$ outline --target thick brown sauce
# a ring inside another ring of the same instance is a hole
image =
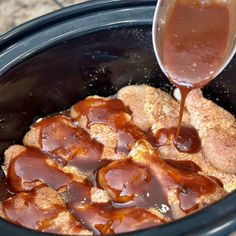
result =
[[[40,129],[40,144],[43,152],[35,148],[28,148],[11,161],[8,173],[8,179],[13,191],[28,191],[43,183],[60,192],[73,215],[95,233],[113,233],[126,232],[160,224],[167,222],[141,208],[155,208],[169,219],[173,218],[167,199],[167,195],[170,190],[174,190],[179,200],[179,206],[184,212],[189,213],[199,208],[197,201],[203,195],[214,192],[218,184],[216,180],[212,180],[198,174],[200,168],[194,163],[189,161],[177,162],[169,160],[165,161],[160,158],[155,150],[152,154],[139,154],[141,159],[139,164],[129,160],[114,161],[102,169],[99,163],[103,146],[96,141],[91,139],[87,133],[80,128],[75,128],[70,119],[63,116],[56,116],[45,119],[33,126]],[[149,133],[144,133],[130,121],[129,112],[122,102],[116,99],[112,99],[104,102],[97,98],[94,105],[91,97],[88,105],[87,100],[80,102],[81,110],[77,103],[76,108],[80,115],[88,117],[88,128],[92,124],[105,124],[117,131],[127,133],[125,137],[118,136],[120,148],[128,152],[134,143],[139,140],[145,143],[144,139],[148,140],[156,148],[162,144],[159,139],[155,138]],[[85,170],[93,174],[94,183],[75,183],[71,174],[67,174],[58,169],[57,165],[65,165],[69,163],[76,166],[81,171]],[[110,195],[112,200],[105,204],[92,203],[90,197],[91,185],[103,187]],[[33,218],[41,217],[33,207],[29,207],[25,220],[31,213]],[[12,206],[9,202],[9,208],[6,204],[7,214],[14,220]],[[90,159],[93,164],[83,167],[86,163],[81,162],[80,158]],[[186,148],[196,152],[196,147],[192,144]],[[47,159],[57,164],[48,164]],[[94,170],[97,170],[98,175],[96,179]],[[76,157],[79,161],[73,162]],[[126,137],[131,135],[131,140]],[[84,155],[81,156],[81,149]],[[58,162],[57,158],[62,159]]]
[[[201,148],[201,141],[197,131],[192,127],[181,126],[178,137],[176,139],[175,136],[177,132],[177,128],[175,127],[169,128],[165,128],[158,130],[158,131],[155,135],[156,139],[156,143],[157,147],[166,146],[170,141],[173,142],[173,143],[175,147],[178,151],[191,154],[199,152]]]
[[[111,234],[130,231],[165,223],[165,221],[161,219],[150,213],[144,209],[134,208],[124,208],[122,209],[114,208],[111,202],[100,204],[91,202],[90,193],[90,187],[83,184],[77,183],[74,182],[68,185],[66,192],[62,193],[62,195],[66,202],[68,207],[76,218],[80,220],[85,225],[96,234]]]
[[[4,201],[2,206],[4,214],[6,215],[9,220],[16,224],[25,226],[26,227],[33,229],[39,229],[41,223],[45,220],[52,219],[56,217],[61,211],[66,210],[66,207],[56,205],[50,208],[51,209],[46,211],[46,210],[41,209],[36,205],[38,204],[35,200],[35,194],[36,189],[32,190],[32,192],[28,193],[21,193],[16,197],[14,196]],[[56,230],[50,232],[58,233],[60,233]],[[18,200],[21,199],[20,201]]]
[[[131,159],[114,162],[104,167],[99,171],[98,178],[98,182],[102,188],[106,190],[112,197],[115,202],[117,207],[129,207],[133,206],[147,208],[155,208],[160,211],[166,216],[172,218],[170,207],[165,194],[163,190],[161,185],[150,170],[150,169],[144,166],[134,163]]]
[[[117,139],[118,143],[116,149],[118,153],[128,154],[132,146],[137,140],[142,139],[147,139],[151,141],[151,136],[147,135],[131,122],[130,114],[130,110],[118,99],[113,99],[105,100],[101,98],[87,98],[74,106],[75,111],[79,114],[77,118],[79,120],[83,117],[87,117],[87,128],[89,128],[95,124],[101,124],[108,125],[111,129],[117,133]]]
[[[36,186],[44,183],[50,186],[54,189],[58,189],[63,186],[67,185],[71,180],[71,175],[63,172],[53,166],[48,165],[46,161],[46,156],[39,150],[35,148],[31,148],[27,147],[25,151],[19,154],[15,159],[11,161],[8,172],[8,180],[12,190],[16,192],[25,191],[30,191]]]
[[[228,6],[226,1],[209,1],[195,0],[191,1],[185,0],[176,0],[173,4],[167,17],[166,24],[164,29],[162,58],[165,69],[171,82],[177,86],[181,92],[181,105],[179,117],[179,122],[176,134],[176,138],[179,136],[181,123],[183,115],[185,101],[188,93],[193,89],[205,86],[209,81],[213,79],[215,74],[219,69],[224,59],[227,49],[229,37],[230,21],[230,15]],[[177,138],[176,140],[177,143],[181,144]]]
[[[152,170],[153,174],[159,182],[164,190],[166,194],[171,190],[177,192],[177,196],[179,200],[179,206],[185,213],[189,213],[199,208],[197,201],[200,197],[209,194],[214,193],[218,184],[217,182],[197,173],[201,170],[197,165],[191,161],[178,161],[170,160],[164,161],[159,157],[157,152],[151,153],[149,152],[142,155],[141,160],[144,165]],[[143,145],[146,146],[146,143],[142,141]],[[148,149],[148,145],[146,148]]]
[[[43,151],[52,155],[53,160],[57,161],[64,166],[73,166],[77,168],[82,172],[86,174],[91,174],[106,163],[100,159],[103,151],[103,145],[95,140],[91,139],[88,133],[84,130],[80,128],[74,128],[71,119],[63,116],[54,116],[43,120],[40,122],[35,124],[34,127],[40,129],[40,137],[39,142]]]

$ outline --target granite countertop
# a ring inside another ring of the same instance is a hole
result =
[[[27,21],[37,17],[45,14],[59,9],[63,7],[86,1],[87,0],[0,0],[0,35],[3,34],[12,28]]]

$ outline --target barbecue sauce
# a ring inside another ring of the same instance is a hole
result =
[[[162,146],[171,145],[173,141],[173,143],[175,147],[178,151],[191,154],[199,152],[201,148],[201,140],[197,131],[195,128],[188,126],[181,126],[178,137],[176,138],[175,136],[177,132],[177,128],[176,127],[166,128],[160,129],[155,135],[156,141],[156,145],[158,148]],[[171,143],[168,142],[172,141],[171,142]]]
[[[184,161],[162,160],[159,156],[156,149],[160,143],[156,142],[157,138],[143,132],[131,122],[128,110],[120,100],[112,99],[103,101],[90,98],[79,103],[74,107],[78,113],[77,122],[84,116],[88,119],[87,125],[88,129],[94,124],[106,124],[118,133],[122,131],[134,138],[130,139],[124,138],[117,143],[129,151],[133,145],[143,146],[137,150],[134,159],[115,161],[103,167],[97,165],[101,158],[99,150],[94,160],[93,155],[89,155],[85,158],[91,159],[95,164],[87,167],[88,172],[93,174],[94,181],[75,182],[73,175],[65,172],[61,168],[64,162],[74,159],[74,151],[81,147],[86,150],[91,149],[97,150],[97,141],[91,139],[87,132],[78,127],[68,118],[61,116],[48,117],[33,126],[40,130],[39,139],[40,149],[28,147],[12,160],[9,167],[7,177],[11,187],[15,192],[24,191],[30,191],[39,185],[45,184],[58,191],[63,198],[69,211],[88,228],[95,233],[108,234],[126,232],[165,223],[173,219],[173,214],[167,197],[170,190],[174,191],[179,201],[179,207],[187,214],[199,209],[198,201],[201,196],[214,193],[219,184],[215,179],[205,177],[199,174],[200,168],[194,163],[190,161]],[[91,198],[91,186],[98,186],[106,190],[110,195],[111,199],[106,203],[92,203]],[[21,218],[21,213],[15,212],[12,200],[4,202],[4,210],[9,220],[14,220],[13,213]],[[41,217],[41,213],[35,210],[30,197],[28,210],[23,217],[28,219],[32,213],[33,218]],[[155,208],[164,217],[159,217],[144,209]],[[63,160],[58,162],[59,155]],[[76,167],[81,171],[80,164]],[[98,172],[93,172],[96,166]],[[24,225],[24,220],[18,224]],[[35,227],[32,223],[29,227]],[[33,198],[34,193],[30,192]],[[81,137],[81,141],[76,140]],[[194,146],[190,145],[193,150]],[[80,135],[77,137],[78,131]]]
[[[89,98],[75,105],[74,109],[78,114],[77,120],[86,117],[88,130],[95,124],[101,124],[106,125],[116,133],[117,137],[116,153],[128,154],[137,141],[143,142],[143,149],[137,155],[139,159],[137,163],[130,160],[123,160],[114,162],[101,169],[101,156],[104,146],[90,138],[85,130],[75,127],[69,118],[58,116],[47,118],[34,125],[41,130],[39,142],[41,150],[29,147],[12,160],[8,172],[8,180],[14,192],[25,191],[32,191],[28,193],[19,193],[25,196],[25,203],[28,207],[26,211],[18,212],[14,209],[14,197],[3,202],[3,213],[11,220],[20,225],[25,225],[31,228],[37,228],[35,219],[41,219],[52,217],[61,211],[68,209],[80,221],[95,233],[107,234],[122,233],[165,223],[168,221],[160,218],[140,207],[155,208],[167,218],[172,218],[168,211],[164,212],[161,206],[165,205],[164,209],[171,209],[166,198],[169,191],[175,192],[179,201],[179,207],[187,214],[199,209],[198,201],[202,196],[214,193],[218,187],[222,187],[221,182],[213,177],[208,178],[199,174],[200,168],[194,163],[190,161],[184,161],[162,160],[154,148],[147,144],[146,140],[157,148],[163,145],[175,134],[174,145],[180,152],[194,153],[199,151],[201,144],[197,131],[190,127],[181,127],[184,105],[187,95],[192,89],[203,87],[211,80],[221,64],[227,47],[229,32],[229,11],[226,3],[218,1],[180,0],[175,2],[168,17],[164,34],[163,49],[163,62],[170,79],[181,91],[181,105],[178,128],[161,129],[155,137],[142,131],[132,123],[129,109],[118,99]],[[107,190],[112,198],[109,202],[101,204],[91,202],[91,189],[92,183],[87,182],[83,183],[74,182],[71,174],[65,173],[57,167],[66,165],[71,165],[84,172],[96,175],[93,171],[98,170],[98,176],[96,184]],[[34,186],[45,184],[60,192],[66,203],[67,208],[57,206],[45,214],[36,207],[34,200]],[[48,158],[57,164],[51,165],[47,163]]]
[[[147,134],[140,130],[137,126],[132,123],[130,114],[131,114],[130,110],[125,106],[121,100],[117,99],[113,99],[105,100],[101,98],[88,98],[78,103],[74,107],[74,109],[78,114],[76,119],[79,120],[83,117],[85,117],[87,121],[87,129],[91,128],[91,126],[95,124],[104,125],[108,126],[112,131],[116,133],[117,137],[117,141],[116,152],[119,154],[128,154],[135,142],[140,139],[146,139],[153,143],[154,141],[153,137],[147,133]]]
[[[108,165],[100,170],[98,176],[98,182],[102,188],[106,190],[112,197],[118,207],[122,207],[124,203],[126,207],[136,206],[146,208],[155,208],[159,211],[164,215],[172,218],[171,209],[161,185],[148,167],[135,163],[130,159],[124,160],[113,162]]]
[[[73,126],[71,119],[63,116],[52,116],[54,117],[49,117],[35,124],[34,127],[38,129],[40,134],[39,137],[39,142],[42,150],[50,155],[50,157],[59,164],[63,166],[71,166],[75,167],[79,170],[85,174],[90,175],[106,163],[100,159],[103,151],[103,145],[90,137],[90,136],[86,131],[81,128]]]
[[[181,143],[178,137],[181,131],[181,125],[186,97],[191,90],[205,86],[208,82],[212,80],[222,64],[226,53],[229,39],[230,19],[230,12],[226,1],[219,1],[215,0],[209,1],[195,0],[191,1],[185,0],[178,0],[173,3],[167,17],[166,24],[164,30],[162,47],[162,55],[163,65],[170,81],[180,89],[181,95],[181,105],[178,126],[176,132],[176,138],[175,143],[179,148],[185,136],[181,135]],[[196,142],[195,136],[193,135],[192,143]]]
[[[165,223],[166,221],[157,217],[144,209],[127,207],[121,208],[114,207],[111,201],[104,203],[93,203],[90,196],[91,187],[81,183],[72,182],[67,186],[66,190],[62,194],[63,198],[66,202],[67,206],[75,217],[79,220],[89,229],[93,231],[96,235],[101,234],[111,234],[131,231],[143,228],[161,224]]]
[[[49,165],[47,162],[47,156],[37,149],[28,147],[27,146],[26,150],[21,153],[15,158],[11,162],[8,171],[8,180],[12,190],[15,192],[26,191],[30,191],[36,186],[40,185],[44,183],[56,190],[66,185],[71,181],[72,177],[70,174],[65,173],[57,168],[56,165]]]
[[[55,205],[50,207],[50,209],[44,210],[46,209],[41,209],[37,206],[38,204],[38,198],[37,201],[35,195],[36,197],[38,190],[39,192],[41,187],[43,190],[46,186],[42,185],[33,189],[30,193],[26,193],[22,192],[17,195],[10,198],[3,202],[2,207],[4,213],[10,221],[19,225],[22,225],[29,228],[34,229],[38,229],[40,224],[41,223],[48,220],[55,218],[59,213],[66,210],[66,206],[60,205]],[[55,233],[59,233],[60,232],[54,231]]]

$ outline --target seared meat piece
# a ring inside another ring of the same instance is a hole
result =
[[[87,205],[83,207],[77,207],[72,213],[79,218],[83,219],[83,220],[90,230],[93,230],[95,234],[103,234],[101,235],[110,234],[115,234],[134,231],[162,224],[166,222],[151,212],[141,208],[125,207],[127,208],[114,208],[110,205],[101,205],[94,204],[90,205]]]
[[[125,160],[115,161],[104,167],[99,171],[98,176],[98,184],[110,194],[115,203],[119,203],[121,207],[123,203],[128,206],[142,207],[148,209],[160,218],[166,222],[170,221],[172,217],[171,210],[167,201],[166,194],[162,191],[162,187],[156,178],[153,174],[149,167],[133,162],[131,158]]]
[[[204,140],[208,135],[208,131],[211,129],[218,129],[220,128],[225,130],[227,129],[231,132],[232,127],[236,126],[235,125],[235,120],[234,116],[213,102],[203,97],[202,91],[198,89],[196,90],[191,91],[186,100],[186,107],[190,114],[190,122],[196,127],[199,132],[200,137],[203,139],[202,141],[204,142]],[[232,130],[233,133],[235,133],[235,129],[234,131]]]
[[[162,187],[167,196],[168,202],[172,209],[174,218],[176,219],[200,209],[205,206],[214,202],[222,198],[226,193],[224,189],[214,180],[210,178],[204,176],[198,173],[200,169],[195,167],[194,165],[190,163],[185,164],[177,162],[167,162],[163,160],[159,157],[157,152],[150,144],[143,140],[137,142],[135,148],[129,153],[133,161],[149,168]]]
[[[30,191],[35,187],[44,183],[54,188],[54,189],[58,189],[63,186],[67,184],[73,180],[83,182],[85,178],[72,169],[65,168],[61,167],[54,162],[50,159],[38,149],[29,147],[25,147],[18,145],[14,145],[5,150],[5,165],[6,175],[8,179],[10,185],[12,189],[17,192],[22,191]]]
[[[183,153],[178,151],[174,146],[173,143],[169,143],[168,145],[160,147],[158,151],[163,159],[170,159],[178,161],[191,161],[195,163],[201,168],[201,172],[205,175],[214,177],[218,179],[223,183],[224,189],[228,192],[230,192],[236,189],[236,175],[223,172],[216,168],[208,161],[206,159],[204,156],[202,151],[199,152],[194,154]],[[222,158],[224,158],[223,155]]]
[[[145,130],[149,130],[152,126],[151,122],[150,121],[149,116],[146,112],[145,108],[146,102],[146,91],[150,88],[150,90],[153,88],[144,85],[139,85],[141,86],[136,85],[132,85],[123,88],[118,91],[117,95],[118,99],[122,100],[123,103],[128,107],[129,107],[132,112],[132,119],[133,121],[140,129]]]
[[[88,230],[77,221],[69,212],[66,207],[66,206],[58,193],[52,189],[45,186],[39,186],[34,189],[28,193],[23,192],[19,193],[3,202],[2,205],[1,215],[6,219],[16,224],[29,228],[45,232],[55,233],[69,235],[92,235],[92,232]]]
[[[71,114],[72,118],[76,120],[79,126],[87,130],[91,136],[100,142],[108,149],[110,149],[113,154],[109,159],[113,160],[126,158],[128,153],[134,143],[141,138],[146,138],[145,134],[136,126],[132,123],[129,109],[118,99],[108,99],[99,97],[90,97],[78,103],[71,108]]]
[[[75,182],[68,185],[60,193],[67,205],[71,212],[79,219],[91,230],[96,234],[109,234],[126,232],[140,229],[161,224],[167,221],[161,218],[156,214],[150,212],[144,209],[138,208],[130,208],[126,206],[125,208],[114,208],[111,203],[106,198],[102,197],[103,201],[100,201],[100,203],[96,203],[92,202],[92,200],[89,187],[80,183],[75,183]]]
[[[95,140],[91,139],[88,133],[84,130],[80,128],[75,128],[70,118],[62,116],[52,116],[44,119],[37,123],[32,126],[30,131],[28,132],[24,138],[24,145],[40,148],[44,152],[54,156],[54,160],[60,162],[61,165],[69,167],[75,167],[80,173],[85,174],[91,176],[94,171],[104,164],[102,155],[104,155],[103,145]]]
[[[154,88],[146,85],[133,85],[125,87],[118,91],[118,98],[123,101],[124,104],[129,107],[132,112],[133,121],[139,128],[143,130],[147,130],[151,128],[157,130],[163,128],[175,127],[178,123],[178,119],[180,106],[179,106],[178,102],[174,100],[171,96],[159,89]],[[189,114],[185,111],[183,119],[183,122],[188,123],[189,118]]]

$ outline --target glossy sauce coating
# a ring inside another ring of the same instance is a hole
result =
[[[63,186],[68,184],[71,180],[71,176],[57,169],[56,167],[48,165],[46,162],[46,156],[39,150],[35,148],[31,148],[27,147],[27,149],[18,155],[11,163],[9,167],[8,174],[8,180],[11,187],[15,192],[24,191],[30,191],[36,186],[44,183],[52,187],[52,188],[57,189]]]
[[[139,159],[139,163],[131,159],[115,161],[103,167],[99,164],[103,145],[90,138],[87,132],[80,128],[75,128],[69,118],[62,116],[49,117],[34,125],[34,128],[40,129],[40,145],[42,150],[28,147],[11,161],[8,172],[8,180],[14,191],[29,191],[41,184],[46,184],[59,192],[64,200],[69,211],[90,230],[97,234],[106,234],[127,232],[165,223],[173,218],[171,207],[168,201],[168,192],[174,190],[179,200],[179,207],[187,214],[199,209],[198,200],[203,196],[214,192],[219,183],[214,179],[208,178],[199,174],[200,168],[194,163],[190,161],[179,162],[171,160],[162,160],[159,156],[156,149],[161,145],[165,145],[166,140],[171,136],[176,129],[169,133],[164,131],[164,144],[162,138],[153,137],[150,133],[144,133],[130,121],[128,116],[129,111],[119,99],[106,100],[96,99],[91,99],[80,102],[82,109],[77,106],[80,116],[85,115],[89,118],[88,126],[99,123],[109,125],[120,135],[123,131],[125,135],[119,139],[117,150],[122,147],[122,151],[129,152],[136,142],[143,142],[151,152],[145,155],[145,149],[136,154]],[[42,213],[35,208],[33,203],[34,193],[24,199],[28,205],[26,218],[23,211],[18,222],[14,220],[14,203],[5,201],[4,210],[9,219],[21,225],[25,225],[24,218],[28,220],[28,215],[32,214],[28,227],[36,228],[35,223],[38,218],[43,218]],[[92,174],[94,182],[75,183],[72,176],[58,169],[59,165],[76,165],[81,172],[86,170]],[[91,203],[91,186],[98,186],[106,190],[110,194],[111,200],[106,203]],[[145,209],[154,208],[164,217],[158,217]],[[192,145],[186,145],[188,151],[197,151],[196,147]],[[55,161],[58,165],[49,165],[46,159]],[[83,163],[80,159],[84,157],[92,161]],[[47,227],[46,221],[42,227]],[[60,206],[57,211],[60,212]]]
[[[103,124],[107,125],[117,133],[117,140],[118,142],[116,150],[117,150],[117,153],[123,153],[128,154],[131,149],[132,145],[138,140],[143,138],[148,140],[148,135],[147,135],[131,122],[129,117],[130,111],[122,102],[121,100],[117,99],[111,99],[105,100],[101,98],[88,98],[76,104],[74,108],[78,115],[77,119],[81,119],[84,115],[87,119],[87,126],[88,128],[94,124]]]
[[[166,145],[170,142],[174,142],[173,143],[175,147],[178,151],[191,154],[199,152],[201,149],[201,141],[199,136],[197,130],[192,127],[188,127],[182,126],[181,125],[180,132],[177,138],[175,136],[177,131],[176,127],[169,128],[165,128],[158,130],[158,131],[155,135],[156,139],[156,143],[157,147],[165,146]]]
[[[156,151],[151,154],[150,152],[142,154],[140,158],[142,163],[146,166],[150,168],[155,176],[160,182],[166,194],[171,190],[175,190],[177,194],[179,201],[179,206],[185,213],[189,213],[200,208],[196,200],[203,196],[209,194],[214,193],[216,189],[219,185],[213,180],[202,175],[198,173],[200,169],[196,164],[190,161],[183,161],[185,162],[170,160],[166,161],[161,159]],[[146,148],[148,149],[147,142],[141,141]]]
[[[133,206],[147,208],[155,208],[165,215],[171,218],[172,216],[169,204],[167,200],[166,195],[163,190],[161,185],[149,168],[133,162],[130,158],[129,160],[124,160],[113,162],[100,170],[98,176],[98,182],[100,186],[104,189],[111,195],[117,206],[121,207],[128,206]],[[160,210],[165,207],[166,211]]]
[[[67,187],[66,191],[62,195],[65,200],[68,207],[74,216],[79,220],[92,231],[97,234],[108,234],[115,233],[126,232],[156,225],[164,223],[165,221],[150,213],[144,209],[127,208],[121,209],[115,208],[111,202],[105,203],[100,204],[91,202],[90,187],[80,183],[71,182]]]
[[[51,154],[55,157],[57,157],[52,159],[58,162],[65,166],[73,166],[77,168],[84,173],[91,174],[95,171],[100,167],[104,165],[104,161],[101,160],[101,156],[103,151],[103,145],[95,140],[91,139],[88,133],[84,130],[80,128],[74,128],[71,119],[63,116],[55,116],[53,117],[49,117],[34,125],[34,127],[40,129],[40,138],[39,142],[43,151]]]
[[[33,229],[39,229],[41,223],[41,227],[43,231],[43,224],[42,226],[43,221],[47,220],[52,219],[58,215],[61,211],[66,210],[66,206],[56,205],[50,207],[50,210],[44,210],[39,207],[37,202],[35,201],[35,197],[37,189],[37,188],[28,193],[20,193],[16,196],[14,196],[10,198],[3,202],[2,208],[4,213],[9,220],[14,223],[20,225]],[[50,231],[56,233],[57,233],[56,229],[55,231]]]
[[[167,222],[161,219],[144,209],[138,208],[123,208],[121,209],[113,208],[112,205],[106,204],[92,204],[82,208],[78,208],[73,211],[73,214],[78,218],[83,219],[84,223],[94,232],[101,235],[108,234],[114,234],[133,231],[159,225]]]

